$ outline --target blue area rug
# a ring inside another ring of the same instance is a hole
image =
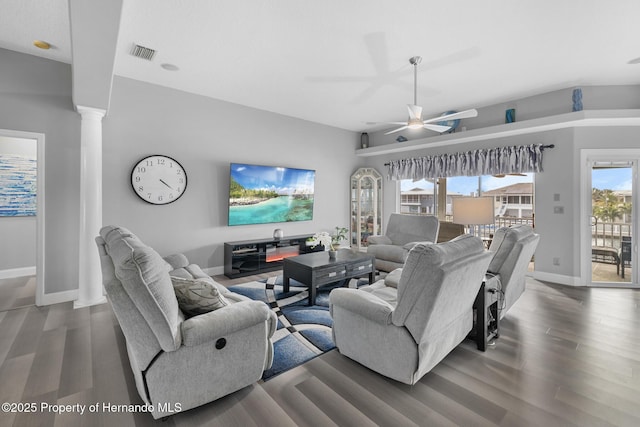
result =
[[[228,287],[229,290],[256,300],[265,302],[276,313],[278,320],[277,330],[272,338],[274,345],[274,358],[272,367],[263,373],[263,380],[267,380],[277,375],[335,348],[331,333],[332,321],[329,312],[329,293],[334,288],[344,286],[358,287],[368,283],[368,280],[356,279],[346,280],[318,288],[315,305],[308,307],[308,288],[292,279],[289,292],[283,293],[282,276],[269,278],[265,281],[259,281]]]

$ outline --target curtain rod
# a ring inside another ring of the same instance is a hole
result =
[[[551,149],[555,148],[555,145],[553,144],[549,144],[547,145],[543,145],[540,147],[542,151],[547,148]],[[382,165],[387,166],[391,165],[389,164],[391,163],[385,163]]]

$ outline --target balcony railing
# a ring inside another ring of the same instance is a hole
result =
[[[616,249],[620,249],[621,243],[623,237],[632,237],[632,224],[628,223],[597,222],[597,223],[592,224],[591,228],[592,236],[592,246],[605,247],[610,247]]]
[[[515,224],[525,224],[529,225],[534,226],[534,218],[530,217],[524,217],[520,218],[516,217],[499,217],[495,219],[494,224],[471,227],[472,234],[478,233],[479,237],[486,239],[492,238],[494,233],[496,229],[503,227],[508,227]],[[453,215],[448,215],[445,217],[445,221],[451,222],[453,219]]]

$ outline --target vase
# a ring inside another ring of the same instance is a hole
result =
[[[328,251],[329,255],[329,259],[331,260],[335,260],[337,255],[337,251],[335,250],[330,250]]]

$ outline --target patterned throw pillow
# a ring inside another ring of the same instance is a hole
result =
[[[228,301],[222,296],[214,285],[202,279],[189,279],[171,276],[171,279],[178,302],[178,304],[183,313],[189,317],[213,311],[229,305]]]

